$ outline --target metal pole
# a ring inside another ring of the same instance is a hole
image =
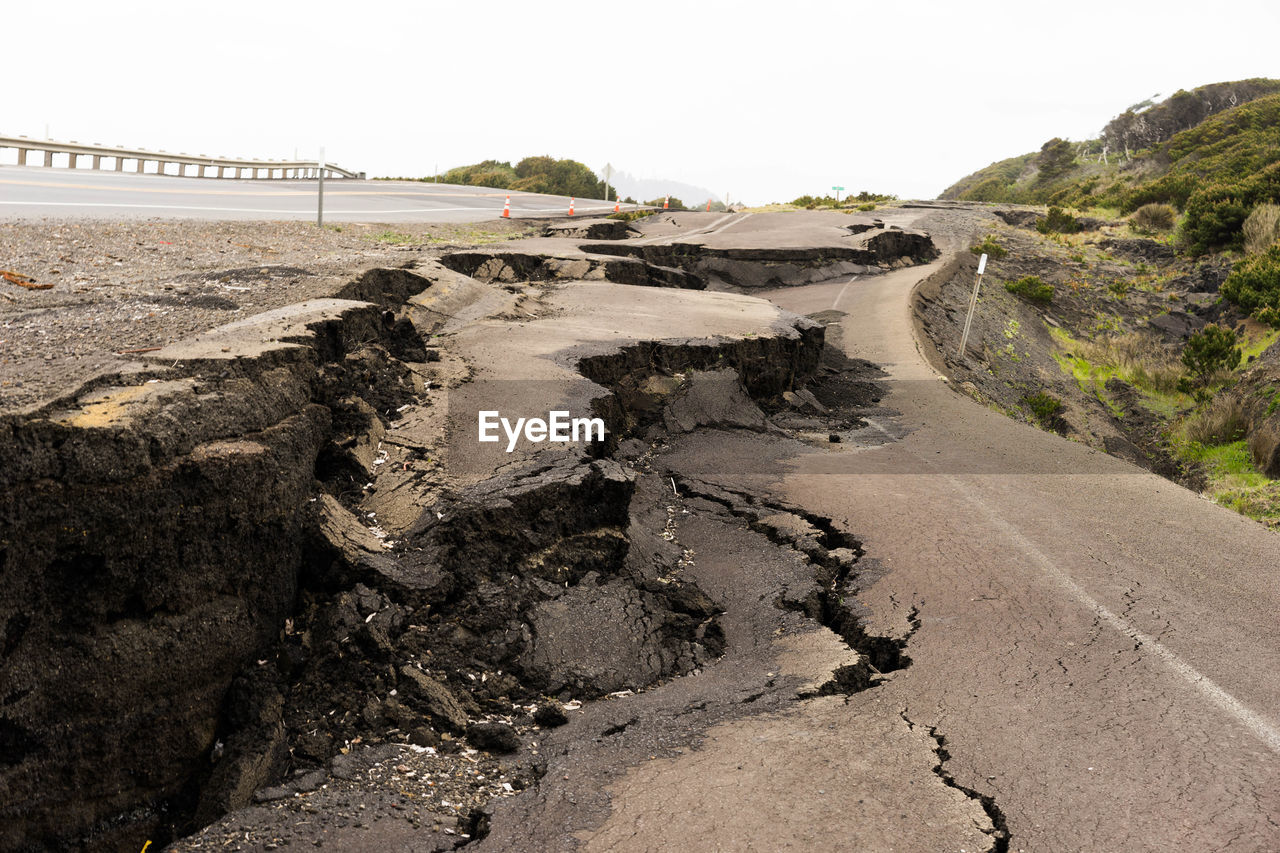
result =
[[[972,292],[958,352],[959,358],[964,358],[967,343],[979,295],[981,281],[988,255],[982,254],[980,258],[974,288]]]
[[[325,152],[322,145],[319,152],[319,173],[318,192],[317,225],[323,227],[323,206],[324,184],[325,160]]]

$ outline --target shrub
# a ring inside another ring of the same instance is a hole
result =
[[[871,211],[876,210],[877,206],[873,201],[868,203],[857,205],[857,210],[862,211]]]
[[[1172,230],[1176,219],[1176,211],[1171,205],[1162,203],[1149,203],[1143,205],[1136,210],[1130,219],[1132,226],[1137,230],[1150,233]]]
[[[1032,415],[1042,426],[1059,432],[1065,425],[1062,416],[1065,406],[1061,400],[1042,390],[1024,398],[1022,402]]]
[[[1254,311],[1255,318],[1261,322],[1274,328],[1280,329],[1280,308],[1266,307]]]
[[[441,183],[475,186],[487,186],[497,188],[509,188],[516,179],[516,174],[510,163],[491,160],[486,160],[472,165],[453,168],[439,176]]]
[[[1047,304],[1052,301],[1054,294],[1054,285],[1044,283],[1038,276],[1028,276],[1013,282],[1005,282],[1005,289],[1010,293],[1025,299],[1030,302],[1038,304]]]
[[[645,205],[661,208],[664,204],[664,200],[668,200],[670,209],[678,210],[682,210],[686,209],[684,203],[676,197],[672,196],[667,199],[662,197],[644,202]]]
[[[1231,370],[1238,366],[1242,357],[1241,349],[1237,347],[1238,337],[1235,330],[1211,324],[1192,335],[1183,351],[1181,359],[1184,365],[1201,386],[1207,385],[1214,374],[1221,370]]]
[[[1180,432],[1185,440],[1208,446],[1227,444],[1241,439],[1248,430],[1248,412],[1242,400],[1234,394],[1227,394],[1218,397],[1186,418],[1181,425]]]
[[[1000,260],[1004,258],[1008,255],[1008,251],[997,242],[994,235],[988,234],[982,242],[970,247],[970,252],[976,255],[987,254],[991,260]]]
[[[1265,253],[1246,258],[1236,264],[1220,290],[1224,298],[1248,311],[1255,312],[1261,320],[1264,314],[1271,316],[1280,309],[1280,243],[1268,249]]]
[[[1072,216],[1059,207],[1054,206],[1049,208],[1046,218],[1037,222],[1036,229],[1043,234],[1055,233],[1066,234],[1075,233],[1080,230],[1080,226],[1076,218]]]
[[[576,161],[545,156],[525,157],[513,168],[510,163],[488,160],[472,165],[452,168],[439,177],[441,182],[461,185],[480,186],[585,198],[601,198],[604,193],[604,185],[586,165]]]
[[[1239,199],[1240,187],[1217,185],[1195,192],[1188,201],[1180,236],[1180,240],[1189,254],[1197,256],[1221,249],[1239,249],[1242,241],[1242,226],[1248,214],[1247,208]]]
[[[1263,203],[1254,208],[1242,225],[1245,251],[1251,255],[1263,254],[1280,240],[1280,206],[1272,203]]]
[[[855,196],[846,197],[846,201],[852,202],[854,201],[863,203],[870,202],[888,202],[897,200],[898,196],[894,194],[887,194],[875,193],[863,190]]]

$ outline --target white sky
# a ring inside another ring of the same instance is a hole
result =
[[[831,185],[931,198],[955,180],[995,160],[1036,149],[1051,136],[1092,137],[1113,114],[1144,98],[1210,82],[1279,74],[1280,2],[1211,2],[892,2],[773,2],[478,0],[474,2],[151,2],[147,0],[21,0],[0,12],[6,82],[0,95],[0,133],[51,137],[217,155],[275,158],[314,157],[323,143],[330,161],[374,175],[418,176],[484,158],[515,161],[531,153],[570,157],[598,169],[607,162],[640,178],[676,179],[756,204],[830,190]]]

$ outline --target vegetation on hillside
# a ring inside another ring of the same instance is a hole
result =
[[[810,195],[803,195],[790,202],[791,206],[811,210],[825,208],[835,209],[839,208],[874,209],[875,204],[897,200],[897,195],[874,193],[864,190],[856,194],[850,194],[841,200],[829,195],[817,197]]]
[[[1180,249],[1193,256],[1243,247],[1243,223],[1255,207],[1280,201],[1280,80],[1256,79],[1201,87],[1190,92],[1181,91],[1159,104],[1140,103],[1111,121],[1097,139],[1074,143],[1054,138],[1038,152],[999,162],[960,181],[942,194],[942,198],[1051,205],[1074,209],[1111,208],[1127,215],[1152,204],[1171,205],[1182,217],[1177,236]]]

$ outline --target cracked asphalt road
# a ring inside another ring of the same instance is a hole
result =
[[[1014,850],[1280,850],[1280,632],[1274,615],[1280,602],[1280,540],[1261,526],[1145,471],[991,412],[939,382],[914,343],[908,296],[927,269],[915,268],[863,281],[774,291],[766,297],[801,314],[837,307],[846,353],[877,362],[890,373],[889,394],[883,402],[907,436],[872,450],[796,454],[780,491],[794,503],[846,522],[886,574],[861,596],[877,622],[892,628],[910,603],[920,607],[921,626],[909,646],[914,665],[883,686],[883,700],[947,737],[948,771],[959,783],[995,799],[1006,819]]]
[[[874,420],[889,441],[821,447],[743,431],[701,434],[670,450],[660,462],[671,470],[781,497],[832,519],[863,540],[861,599],[871,628],[887,636],[907,635],[916,608],[920,625],[907,649],[914,663],[874,689],[850,697],[777,703],[763,716],[688,721],[712,727],[694,742],[633,725],[634,750],[621,752],[562,751],[540,789],[541,804],[516,801],[500,809],[484,849],[514,849],[554,828],[592,850],[718,849],[723,850],[1002,850],[1003,840],[976,830],[985,820],[977,798],[987,798],[1014,851],[1280,850],[1280,631],[1274,616],[1280,601],[1280,540],[1260,526],[1143,470],[994,413],[946,386],[916,347],[910,307],[912,291],[940,262],[880,276],[770,291],[765,297],[796,313],[842,312],[829,334],[850,356],[878,362],[889,373],[888,394]],[[749,536],[741,533],[715,546],[702,541],[700,572],[718,564],[749,589],[754,553]],[[891,221],[931,230],[945,249],[960,250],[973,224],[967,213],[903,211]],[[723,669],[646,693],[642,722]],[[565,798],[563,776],[579,786],[602,785],[589,810]],[[800,656],[810,668],[830,660],[830,648]],[[738,226],[744,233],[769,224],[759,215]]]

